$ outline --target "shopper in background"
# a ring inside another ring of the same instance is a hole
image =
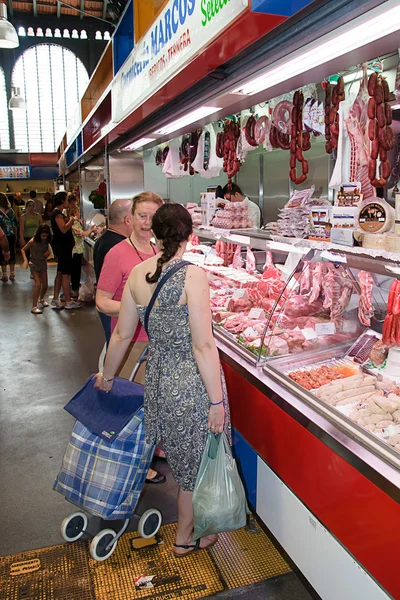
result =
[[[93,255],[96,280],[98,283],[105,257],[111,248],[131,235],[132,231],[132,200],[127,199],[123,200],[115,200],[111,205],[108,212],[108,219],[109,223],[108,228],[95,243]],[[107,345],[111,336],[111,317],[100,312],[99,315],[104,331]]]
[[[208,429],[215,434],[223,432],[225,418],[224,395],[222,387],[219,358],[212,331],[209,288],[206,274],[201,268],[190,265],[182,268],[166,281],[149,316],[150,348],[147,362],[145,390],[145,424],[148,443],[163,442],[168,462],[179,486],[178,503],[178,523],[174,553],[182,556],[213,545],[217,540],[218,536],[207,536],[192,544],[193,526],[192,494],[206,441]],[[146,311],[161,275],[167,274],[172,267],[180,263],[192,233],[192,220],[186,209],[178,204],[168,204],[161,207],[153,217],[152,227],[160,253],[137,266],[132,272],[124,291],[118,323],[110,341],[103,372],[96,375],[96,386],[105,391],[109,391],[133,334],[144,319]]]
[[[0,193],[0,226],[5,234],[8,242],[8,246],[10,254],[8,260],[1,252],[0,259],[2,274],[1,280],[4,282],[8,281],[7,265],[9,265],[10,273],[9,277],[11,281],[15,281],[15,250],[17,227],[17,221],[14,213],[10,206],[7,196],[3,193]]]
[[[34,201],[35,208],[35,212],[42,216],[43,212],[43,203],[38,197],[37,199],[37,195],[36,191],[32,190],[29,193],[30,199]]]
[[[259,228],[261,224],[261,211],[258,205],[254,202],[250,201],[248,197],[244,195],[240,187],[236,184],[232,182],[230,190],[228,184],[223,187],[223,192],[225,199],[231,202],[245,202],[248,208],[248,219],[253,221],[253,227]]]
[[[73,248],[72,262],[71,283],[72,293],[71,291],[71,296],[77,298],[79,294],[81,272],[84,249],[84,238],[90,235],[96,226],[94,225],[88,230],[84,231],[81,223],[79,219],[80,215],[79,207],[75,206],[75,207],[70,208],[70,216],[76,218],[72,228],[75,244]]]
[[[19,228],[19,234],[20,248],[26,245],[35,234],[39,225],[42,224],[42,218],[40,214],[35,211],[35,203],[33,199],[29,199],[26,204],[26,210],[22,215],[20,219]],[[30,259],[30,251],[28,248],[27,255],[28,263]]]
[[[7,237],[1,227],[0,228],[0,263],[4,262],[8,262],[10,259],[10,254],[8,241]]]
[[[44,208],[43,217],[43,223],[50,225],[51,221],[51,215],[55,207],[54,206],[52,197],[49,193],[50,198],[47,200]]]
[[[62,211],[68,208],[67,192],[61,191],[56,194],[54,200],[55,208],[51,217],[51,227],[53,234],[53,240],[52,247],[58,261],[57,270],[57,274],[54,283],[54,294],[51,304],[53,309],[63,309],[63,304],[59,298],[60,291],[62,286],[65,302],[65,309],[70,310],[80,308],[81,304],[76,302],[71,299],[70,284],[72,269],[72,255],[74,244],[74,239],[72,229],[76,217],[66,218]]]
[[[24,269],[30,267],[34,281],[33,298],[31,313],[35,314],[43,314],[43,309],[49,306],[45,299],[48,287],[47,264],[47,260],[50,254],[51,248],[51,235],[50,226],[43,224],[38,227],[34,237],[21,249],[22,256],[24,260],[23,265]],[[30,249],[30,260],[28,261],[26,251]]]

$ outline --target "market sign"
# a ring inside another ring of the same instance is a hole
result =
[[[115,78],[112,85],[112,121],[118,122],[132,112],[188,64],[206,46],[225,30],[248,6],[248,0],[170,0],[151,27],[134,48]]]
[[[0,179],[26,179],[30,178],[30,166],[0,166]]]
[[[252,0],[252,11],[257,12],[274,15],[279,15],[289,17],[293,16],[296,13],[313,2],[313,0]]]

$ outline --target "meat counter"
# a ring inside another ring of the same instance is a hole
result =
[[[396,345],[390,343],[393,355],[382,342],[383,325],[393,314],[386,315],[389,292],[400,269],[400,263],[372,258],[367,252],[344,249],[339,252],[326,245],[325,250],[291,249],[290,244],[279,244],[261,238],[227,232],[217,240],[241,245],[240,258],[246,260],[247,247],[253,248],[256,262],[268,276],[207,264],[211,289],[213,309],[214,329],[227,382],[234,434],[234,444],[245,482],[249,501],[258,515],[322,598],[332,600],[343,599],[400,598],[400,582],[396,574],[397,550],[400,539],[400,395],[400,368],[396,371]],[[201,232],[210,241],[214,234]]]

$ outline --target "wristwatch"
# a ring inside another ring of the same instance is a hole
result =
[[[103,381],[108,382],[110,382],[114,380],[114,377],[112,377],[108,378],[103,375],[102,374]]]

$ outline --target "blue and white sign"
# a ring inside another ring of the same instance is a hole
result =
[[[252,0],[252,8],[253,12],[289,17],[293,16],[294,14],[298,12],[306,6],[312,3],[313,0]]]
[[[203,48],[224,31],[248,6],[248,0],[170,0],[150,29],[138,43],[119,71],[112,85],[112,121],[118,122],[132,112],[198,55]]]

